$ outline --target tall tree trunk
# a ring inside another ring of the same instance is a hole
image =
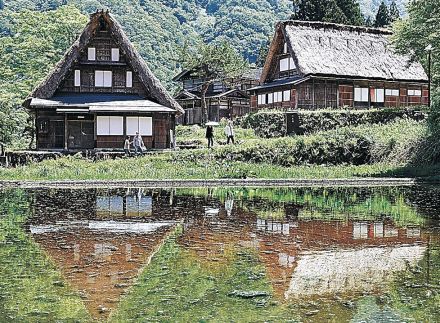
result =
[[[210,82],[209,82],[202,84],[201,93],[201,99],[202,117],[202,123],[205,124],[208,120],[208,108],[206,102],[206,94],[209,88],[210,84]]]

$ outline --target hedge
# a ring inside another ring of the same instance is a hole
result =
[[[335,129],[348,126],[354,126],[368,124],[386,124],[401,119],[420,121],[427,119],[427,112],[426,107],[414,107],[412,108],[394,108],[361,110],[328,110],[298,111],[298,123],[296,127],[296,134],[310,134],[322,131]],[[258,136],[266,138],[273,138],[285,136],[287,131],[286,126],[286,116],[284,111],[264,110],[237,119],[237,123],[244,128],[252,128]]]

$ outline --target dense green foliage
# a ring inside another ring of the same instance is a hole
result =
[[[404,108],[398,109],[394,108],[386,109],[354,110],[328,110],[302,111],[298,112],[298,121],[297,134],[311,134],[319,131],[335,129],[348,126],[353,126],[367,124],[386,124],[401,119],[409,119],[419,121],[426,119],[426,107],[420,107],[420,109],[416,108]],[[281,137],[286,135],[286,119],[284,111],[259,111],[259,112],[247,115],[241,118],[237,121],[240,126],[246,129],[254,129],[256,135],[265,138]]]
[[[87,17],[81,14],[79,10],[70,6],[66,6],[50,13],[44,13],[27,11],[15,12],[4,10],[0,12],[0,68],[0,141],[7,143],[11,142],[17,147],[21,148],[26,147],[31,126],[27,121],[27,113],[20,108],[22,102],[37,83],[43,79],[53,65],[60,59],[64,52],[74,41],[78,33],[84,26],[87,21]],[[28,133],[23,137],[25,129]]]
[[[315,21],[321,21],[354,25],[361,25],[364,23],[364,19],[360,9],[359,3],[355,0],[324,0],[326,1],[318,0],[293,0],[294,6],[294,11],[292,18],[296,20]]]

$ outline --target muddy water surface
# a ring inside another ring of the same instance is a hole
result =
[[[440,316],[440,227],[437,219],[440,213],[440,188],[418,186],[409,188],[243,189],[180,189],[158,190],[126,188],[108,190],[98,189],[87,190],[21,189],[0,191],[0,322],[53,322],[57,321],[104,322],[187,321],[286,322],[436,322]]]

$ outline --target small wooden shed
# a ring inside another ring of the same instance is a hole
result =
[[[151,71],[127,37],[121,26],[109,12],[100,11],[91,15],[89,22],[80,36],[48,76],[35,89],[23,105],[31,111],[35,118],[36,138],[37,149],[70,151],[92,149],[122,149],[125,136],[132,136],[139,132],[143,137],[146,147],[158,149],[172,148],[174,140],[175,118],[185,112],[165,89]]]

